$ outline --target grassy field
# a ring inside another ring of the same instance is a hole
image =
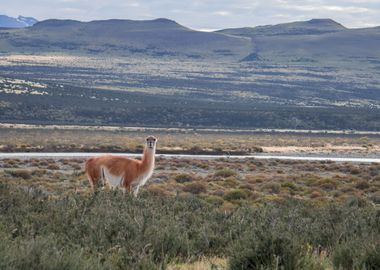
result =
[[[166,158],[158,157],[154,174],[137,198],[104,188],[95,194],[91,193],[83,169],[85,159],[0,159],[0,269],[159,269],[182,270],[225,269],[317,269],[380,269],[380,163],[345,163],[321,161],[303,161],[236,159],[225,158],[209,160],[196,160],[188,158]],[[369,154],[380,144],[377,137],[322,135],[200,133],[196,131],[171,133],[159,131],[159,151],[210,152],[226,152],[257,147],[266,151],[271,147],[293,147],[319,149],[338,147],[345,153]],[[113,151],[142,151],[141,141],[148,132],[126,132],[78,130],[27,130],[1,129],[0,142],[9,151]],[[366,150],[357,150],[359,146]]]

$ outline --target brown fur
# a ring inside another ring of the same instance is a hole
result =
[[[106,183],[99,183],[100,180],[103,179],[101,167],[105,167],[113,175],[123,177],[122,188],[125,190],[131,190],[132,184],[133,183],[150,170],[152,170],[154,165],[154,151],[153,154],[149,150],[146,144],[143,155],[142,160],[138,160],[120,156],[109,155],[105,155],[97,157],[92,157],[87,160],[85,166],[85,170],[91,187],[94,192],[99,184],[103,185]],[[152,140],[156,141],[155,137],[148,137],[147,140]]]

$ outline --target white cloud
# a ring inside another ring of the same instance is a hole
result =
[[[213,12],[213,14],[222,16],[226,16],[230,15],[230,12],[224,11],[215,11],[217,12]]]

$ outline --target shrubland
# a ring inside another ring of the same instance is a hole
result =
[[[380,269],[380,211],[363,199],[320,206],[297,200],[265,203],[259,206],[251,206],[244,203],[230,211],[224,210],[198,196],[188,194],[171,197],[156,195],[146,190],[137,198],[114,191],[105,191],[94,194],[77,194],[73,193],[57,198],[50,198],[45,194],[36,190],[25,191],[5,184],[0,184],[0,232],[2,240],[0,244],[0,268],[5,269],[175,269],[174,265],[197,261],[207,257],[225,258],[228,269]]]

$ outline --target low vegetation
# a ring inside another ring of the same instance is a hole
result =
[[[159,138],[158,153],[218,154],[235,155],[276,151],[281,152],[326,152],[336,154],[356,153],[361,155],[374,154],[378,153],[380,149],[380,139],[378,135],[342,134],[285,134],[273,132],[226,132],[215,130],[207,131],[188,129],[173,131],[162,129],[155,130],[143,129],[136,131],[120,128],[114,128],[108,131],[106,127],[82,127],[77,129],[53,128],[49,129],[41,127],[35,129],[21,128],[17,126],[12,127],[0,125],[0,152],[112,152],[116,153],[123,152],[140,153],[142,149],[142,138],[154,133]]]
[[[284,201],[294,198],[318,204],[327,204],[333,202],[342,202],[364,198],[375,204],[380,204],[380,164],[374,163],[366,163],[358,164],[318,161],[259,160],[251,159],[230,159],[226,158],[210,160],[200,160],[184,158],[162,158],[158,157],[156,161],[156,170],[151,179],[144,188],[163,196],[170,196],[194,194],[210,199],[228,210],[240,205],[243,200],[253,205],[274,201]],[[88,192],[88,182],[84,173],[84,159],[35,159],[0,159],[0,176],[1,182],[27,189],[38,189],[53,197],[75,192],[84,193]]]
[[[323,270],[372,270],[380,268],[380,163],[354,163],[319,161],[268,160],[223,158],[217,159],[164,158],[157,155],[156,170],[138,198],[105,189],[92,194],[83,171],[84,159],[35,159],[0,159],[0,269],[157,269],[180,270],[204,269]],[[231,150],[236,149],[231,141],[243,143],[247,135],[238,135],[229,141],[221,138],[215,146]],[[198,136],[182,134],[174,139],[182,142],[184,148],[190,145],[189,141]],[[70,148],[70,130],[60,135],[53,135],[50,140],[64,138],[63,143]],[[118,146],[133,144],[141,152],[137,135],[127,142],[118,141]],[[267,146],[274,138],[262,138],[258,136],[245,144],[254,144],[256,139]],[[166,147],[171,147],[170,135],[163,134],[159,141]],[[203,138],[196,141],[200,149],[209,149],[210,143]],[[122,138],[124,134],[108,133],[112,139]],[[349,139],[341,141],[337,139],[336,144],[345,144]],[[367,142],[376,142],[376,138],[369,138]],[[37,135],[32,132],[28,136],[32,137]]]
[[[273,202],[254,207],[243,204],[231,212],[227,212],[198,196],[179,195],[173,197],[157,196],[145,190],[138,199],[129,196],[125,196],[120,192],[100,192],[94,195],[72,194],[53,199],[38,190],[23,191],[5,184],[0,184],[0,234],[2,240],[0,244],[0,269],[181,269],[181,265],[190,265],[205,258],[224,258],[208,266],[236,269],[379,269],[380,236],[380,212],[364,200],[356,203],[332,204],[321,207],[295,200],[279,203]]]
[[[104,48],[107,52],[107,57],[99,57],[100,51],[87,51],[82,47],[78,52],[77,43],[61,42],[58,55],[50,51],[57,43],[50,43],[48,50],[52,53],[41,54],[41,46],[47,45],[40,40],[24,51],[23,37],[11,41],[22,55],[18,54],[14,51],[0,56],[1,77],[0,82],[0,122],[23,123],[140,126],[183,127],[275,128],[380,130],[379,117],[379,100],[377,74],[377,58],[352,58],[336,61],[331,57],[312,62],[302,57],[279,57],[277,53],[273,62],[268,55],[255,59],[243,58],[249,61],[230,61],[224,58],[225,52],[212,51],[219,56],[213,59],[203,58],[197,54],[176,56],[162,52],[156,55],[144,56],[144,52],[152,52],[153,48],[138,50],[126,47],[123,41],[123,55],[113,55],[114,47],[107,44]],[[9,30],[0,30],[3,42],[10,36]],[[360,72],[356,68],[359,64],[362,68]]]

